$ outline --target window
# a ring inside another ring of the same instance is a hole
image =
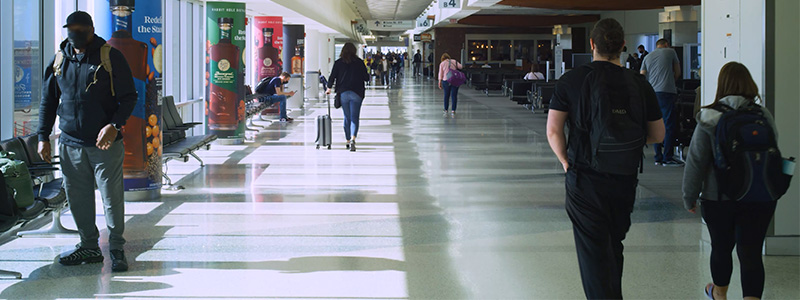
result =
[[[40,24],[38,15],[31,21],[31,12],[40,12],[40,2],[15,0],[13,4],[14,22],[13,21],[14,93],[13,118],[14,136],[21,136],[35,133],[38,128],[39,105],[41,96],[42,75],[42,55],[40,45]]]
[[[536,41],[532,40],[515,40],[514,43],[514,55],[515,59],[523,59],[523,61],[536,62],[537,60],[536,54],[537,56],[536,49]]]
[[[491,40],[490,43],[491,61],[512,61],[512,51],[513,45],[510,40]]]
[[[483,40],[468,40],[468,60],[475,62],[487,61],[489,54],[489,45],[487,41]]]

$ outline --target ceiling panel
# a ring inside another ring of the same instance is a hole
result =
[[[503,0],[498,4],[534,8],[542,8],[568,10],[629,10],[652,9],[659,9],[666,6],[683,5],[700,5],[702,0]]]

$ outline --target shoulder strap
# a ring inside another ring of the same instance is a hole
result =
[[[107,43],[100,47],[101,66],[106,69],[109,74],[110,87],[112,96],[115,96],[114,82],[112,65],[110,57],[110,52],[113,47]]]
[[[710,108],[718,111],[724,114],[730,111],[731,111],[735,110],[730,106],[726,104],[722,103],[717,103],[717,104],[710,107]]]
[[[56,77],[61,76],[62,72],[62,67],[64,59],[64,54],[62,50],[58,50],[56,54],[55,55],[53,65],[52,64],[53,73]]]

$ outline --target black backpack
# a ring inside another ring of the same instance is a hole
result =
[[[609,63],[592,63],[581,66],[592,69],[585,78],[581,92],[581,97],[576,124],[577,129],[584,132],[584,141],[588,142],[587,160],[591,168],[601,173],[624,175],[631,175],[636,174],[637,170],[641,172],[643,163],[643,148],[646,142],[646,107],[636,79],[637,74],[630,70]]]
[[[714,146],[714,166],[720,200],[724,194],[730,200],[749,202],[766,202],[778,200],[788,189],[791,176],[784,174],[782,169],[783,159],[778,148],[774,130],[758,104],[752,103],[736,109],[724,104],[719,103],[711,108],[723,113],[716,127]]]
[[[274,77],[267,76],[259,81],[255,88],[255,93],[260,94],[266,94],[266,89],[270,82]]]
[[[16,225],[16,224],[20,217],[17,211],[16,203],[12,195],[7,187],[6,188],[5,178],[1,170],[0,173],[0,232],[4,232]]]

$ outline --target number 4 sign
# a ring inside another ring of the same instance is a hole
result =
[[[461,8],[461,0],[439,0],[440,6],[440,8]]]

